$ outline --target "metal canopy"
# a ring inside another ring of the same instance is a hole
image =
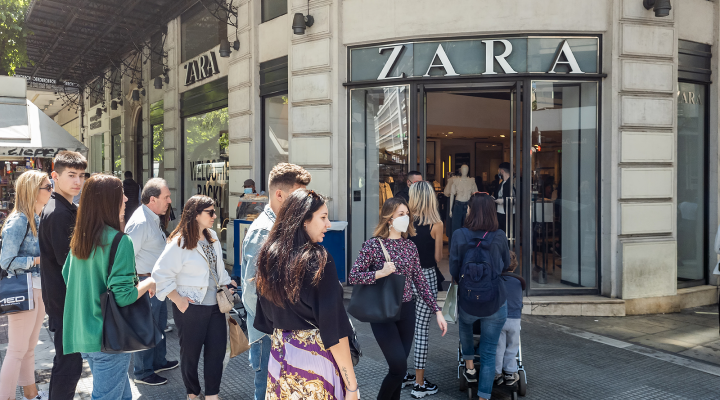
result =
[[[169,21],[176,17],[198,0],[33,0],[29,7],[26,17],[27,27],[34,33],[27,38],[27,49],[29,57],[35,65],[17,69],[15,73],[33,78],[41,78],[63,82],[67,81],[82,85],[103,73],[107,68],[118,64],[118,60],[139,49],[138,45],[163,29]]]

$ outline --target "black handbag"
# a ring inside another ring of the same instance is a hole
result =
[[[32,273],[28,272],[9,274],[7,270],[2,269],[0,276],[0,315],[26,311],[31,310],[35,308],[33,290]],[[28,234],[30,227],[28,222],[25,233],[18,249],[19,252]],[[8,265],[8,269],[18,256],[17,254]],[[27,271],[34,271],[38,267],[33,267]],[[2,246],[2,239],[0,236],[0,249]]]
[[[402,305],[406,278],[405,276],[393,273],[381,279],[377,279],[375,284],[364,285],[364,284],[354,285],[347,312],[361,322],[378,323],[396,321],[400,319],[400,313]],[[378,239],[382,248],[387,262],[391,262],[391,258],[387,252],[381,239]]]
[[[135,302],[124,307],[117,306],[113,293],[108,286],[105,293],[101,294],[101,307],[103,319],[103,329],[101,351],[108,354],[129,353],[153,348],[163,339],[163,333],[156,324],[152,314],[149,296],[147,292]],[[123,236],[123,232],[118,232],[114,238],[111,247],[108,268],[108,276],[110,275],[119,243]]]

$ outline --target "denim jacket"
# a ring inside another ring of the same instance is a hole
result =
[[[241,273],[242,289],[242,299],[247,314],[248,338],[251,344],[266,335],[253,327],[256,311],[257,297],[255,279],[257,255],[268,236],[276,220],[276,216],[268,203],[265,207],[264,210],[252,224],[248,230],[242,245]]]
[[[0,267],[10,273],[16,274],[26,272],[32,272],[32,277],[40,277],[40,268],[34,265],[35,258],[40,256],[39,244],[38,237],[32,233],[32,229],[28,230],[28,219],[21,211],[7,218],[2,230],[2,247],[0,251]],[[36,227],[39,227],[40,216],[34,215]],[[23,243],[23,237],[27,230],[27,235]]]

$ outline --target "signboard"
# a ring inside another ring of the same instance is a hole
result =
[[[209,51],[191,60],[190,60],[183,65],[185,72],[185,86],[188,86],[212,76],[220,73],[218,62],[214,51]]]
[[[564,73],[577,74],[600,73],[599,58],[599,37],[508,37],[401,43],[350,49],[351,81],[380,81],[390,79],[433,77],[483,76],[490,75],[527,73],[550,74]]]

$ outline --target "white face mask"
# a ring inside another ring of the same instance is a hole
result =
[[[409,224],[410,220],[408,215],[405,215],[394,219],[392,227],[397,231],[403,233],[407,231]]]

